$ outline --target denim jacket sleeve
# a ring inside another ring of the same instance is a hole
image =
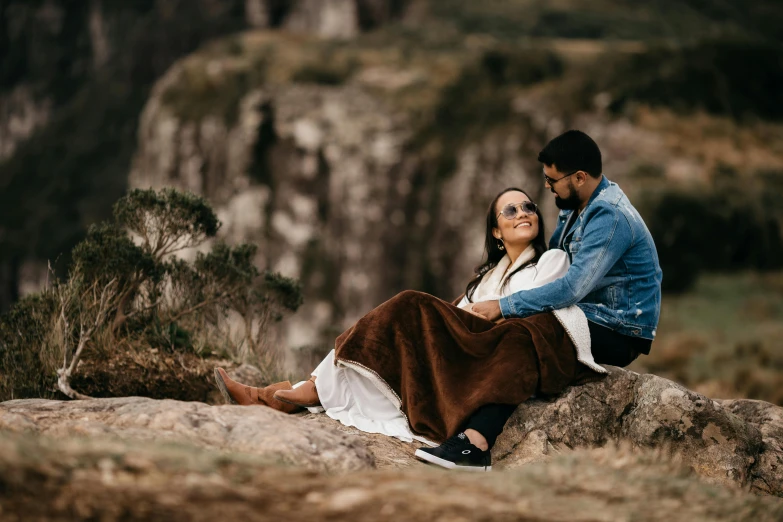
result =
[[[580,248],[573,257],[572,263],[564,277],[537,288],[518,292],[500,300],[499,304],[504,318],[518,318],[563,308],[576,304],[595,288],[596,284],[600,281],[631,245],[633,241],[633,232],[627,220],[620,210],[606,202],[595,202],[589,216],[585,214],[585,221]]]

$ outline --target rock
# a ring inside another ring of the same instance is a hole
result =
[[[372,453],[376,467],[380,469],[402,469],[409,468],[423,469],[428,466],[414,457],[415,450],[419,447],[418,443],[407,443],[395,438],[379,434],[374,434],[362,432],[352,427],[347,427],[323,414],[307,414],[301,415],[304,420],[314,423],[325,429],[337,431],[356,438]]]
[[[736,399],[715,401],[724,408],[738,416],[761,431],[762,439],[762,447],[755,463],[750,470],[752,489],[758,491],[783,497],[783,441],[783,408],[767,402],[754,400]]]
[[[623,441],[642,448],[657,447],[676,457],[702,477],[714,483],[747,487],[756,492],[779,494],[783,479],[778,466],[783,455],[779,443],[783,438],[779,432],[768,428],[764,444],[758,425],[733,413],[727,406],[695,393],[673,382],[650,374],[640,375],[623,369],[611,367],[610,375],[604,380],[570,388],[561,396],[550,401],[537,399],[522,404],[508,422],[493,451],[496,461],[510,467],[517,467],[569,449],[604,445],[609,441]],[[763,413],[780,419],[783,409],[770,405]],[[733,404],[736,411],[747,411],[747,405]]]
[[[31,399],[0,402],[0,430],[31,431],[53,437],[72,436],[76,434],[89,437],[111,435],[128,439],[184,442],[217,450],[247,453],[264,457],[271,461],[313,470],[332,471],[350,471],[375,467],[373,457],[356,437],[346,435],[267,408],[249,408],[238,406],[210,406],[202,403],[129,397],[113,399],[100,399],[66,402]]]
[[[783,455],[783,408],[757,401],[713,401],[662,378],[611,367],[607,379],[567,389],[561,396],[550,400],[532,399],[521,405],[508,422],[493,451],[493,465],[499,469],[514,469],[577,449],[622,444],[644,451],[652,449],[674,459],[708,482],[747,489],[759,493],[783,496],[783,476],[780,472]],[[339,423],[322,414],[285,415],[263,407],[211,406],[202,403],[130,398],[66,402],[38,400],[19,400],[0,403],[0,430],[31,430],[55,437],[76,432],[89,436],[112,434],[125,438],[174,440],[220,450],[250,453],[307,469],[334,471],[373,468],[426,468],[412,456],[418,444],[409,444],[382,435],[364,433]]]
[[[19,85],[7,93],[0,94],[0,162],[10,158],[19,144],[27,140],[33,133],[47,124],[50,116],[52,100],[47,98],[37,99],[34,95],[34,90],[28,85]]]
[[[0,510],[3,520],[213,520],[221,516],[252,520],[306,519],[385,520],[617,520],[781,520],[783,500],[750,492],[782,496],[780,471],[783,409],[757,400],[712,401],[663,378],[612,368],[607,379],[569,389],[555,400],[533,399],[518,407],[493,451],[493,474],[444,472],[415,460],[412,455],[417,445],[343,426],[324,415],[287,415],[262,407],[221,406],[134,397],[80,401],[17,400],[0,403]]]
[[[311,34],[328,38],[350,38],[356,36],[359,30],[359,23],[357,9],[357,0],[298,0],[294,5],[285,23],[285,29],[305,34]]]
[[[200,521],[225,520],[270,521],[288,520],[425,521],[509,520],[572,521],[661,520],[686,522],[748,520],[756,522],[778,521],[783,517],[783,503],[778,499],[757,496],[704,484],[680,466],[649,454],[612,449],[575,452],[543,464],[486,474],[443,472],[433,468],[410,470],[357,470],[340,474],[317,472],[277,465],[250,454],[216,452],[182,443],[174,445],[153,441],[142,443],[105,438],[18,436],[0,430],[0,512],[4,521],[69,520],[135,521],[140,520]]]

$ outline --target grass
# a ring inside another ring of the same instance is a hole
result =
[[[104,438],[52,438],[35,434],[2,433],[0,439],[0,505],[5,520],[209,520],[236,514],[244,520],[427,520],[567,520],[578,521],[619,520],[650,521],[780,520],[783,510],[781,499],[757,496],[741,490],[705,484],[688,469],[653,452],[613,448],[568,452],[543,463],[485,474],[448,472],[414,463],[414,468],[387,470],[364,469],[338,475],[291,467],[282,455],[279,459],[258,455],[220,451],[181,442],[135,441]]]
[[[664,295],[658,335],[650,356],[641,358],[630,367],[637,371],[649,371],[676,380],[691,388],[714,398],[730,398],[743,397],[764,400],[783,406],[783,271],[764,274],[753,273],[702,276],[693,291],[679,296]]]

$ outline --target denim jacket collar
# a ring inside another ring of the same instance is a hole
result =
[[[604,190],[610,186],[610,182],[605,175],[602,175],[601,180],[593,192],[588,202],[587,206],[589,206],[598,195]]]

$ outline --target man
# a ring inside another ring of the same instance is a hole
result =
[[[654,242],[642,219],[618,185],[603,177],[601,152],[595,142],[582,131],[571,130],[551,140],[539,154],[538,159],[543,165],[545,185],[554,195],[556,204],[561,210],[556,228],[550,240],[550,247],[566,250],[572,263],[564,277],[541,287],[516,293],[500,300],[477,303],[472,309],[490,320],[519,318],[576,305],[585,313],[590,331],[593,358],[599,363],[626,367],[641,354],[648,354],[655,335],[660,313],[662,275]],[[446,467],[488,467],[489,450],[516,406],[492,404],[479,409],[469,420],[465,430],[436,448],[420,448],[416,454],[431,462],[439,462]]]

